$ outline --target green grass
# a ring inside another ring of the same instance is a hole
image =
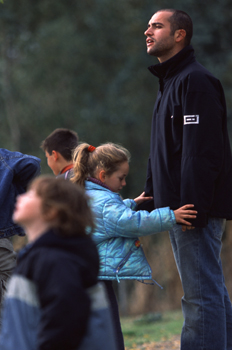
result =
[[[170,339],[173,335],[177,335],[181,333],[182,326],[183,322],[183,318],[181,310],[176,311],[171,311],[165,312],[161,314],[155,313],[151,314],[143,315],[139,317],[122,317],[121,320],[122,329],[124,337],[125,346],[130,348],[141,345],[145,343],[153,342]]]

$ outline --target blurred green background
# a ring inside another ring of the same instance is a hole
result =
[[[95,145],[108,141],[120,143],[129,149],[132,154],[131,169],[124,195],[132,197],[142,192],[145,180],[147,159],[149,152],[150,130],[152,112],[159,81],[146,70],[148,66],[157,63],[156,58],[147,56],[144,32],[151,16],[158,9],[172,6],[187,11],[192,17],[194,24],[194,35],[192,43],[198,60],[216,75],[222,82],[227,96],[229,125],[231,129],[232,102],[231,98],[232,80],[232,24],[231,19],[232,3],[228,1],[186,0],[181,1],[121,0],[58,0],[6,0],[0,6],[0,131],[1,147],[33,154],[42,158],[42,173],[50,172],[46,165],[45,157],[39,147],[42,140],[56,127],[65,127],[73,129],[78,132],[81,141],[86,141]]]
[[[153,13],[159,9],[173,7],[184,10],[191,15],[194,25],[194,34],[192,42],[198,61],[204,65],[221,81],[224,87],[228,106],[228,122],[230,137],[232,137],[232,100],[231,96],[232,84],[232,2],[228,0],[178,0],[174,1],[158,0],[34,0],[4,0],[0,8],[0,147],[35,155],[42,159],[42,173],[51,173],[40,145],[42,140],[56,128],[63,127],[75,130],[79,135],[80,139],[96,146],[107,141],[119,143],[129,149],[132,155],[131,166],[123,196],[133,198],[142,192],[145,181],[147,160],[149,152],[151,117],[158,87],[158,80],[148,72],[147,67],[158,62],[155,58],[147,55],[144,32]],[[129,283],[119,285],[119,294],[122,312],[138,313],[166,307],[175,308],[180,306],[181,287],[167,235],[160,234],[144,239],[144,248],[153,269],[155,278],[165,287],[163,292],[154,287],[146,287]],[[223,260],[230,276],[230,250],[232,243],[227,235]],[[147,304],[145,298],[159,299],[159,304]],[[136,304],[131,296],[136,295]]]

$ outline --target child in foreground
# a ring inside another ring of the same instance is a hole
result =
[[[30,350],[34,349],[43,350],[103,350],[105,345],[107,349],[116,350],[110,313],[102,286],[98,282],[99,260],[97,250],[90,236],[86,234],[86,227],[90,230],[94,228],[92,214],[87,204],[87,199],[83,189],[62,178],[40,177],[33,181],[27,192],[17,198],[13,220],[24,228],[28,238],[28,244],[20,254],[18,258],[18,264],[10,280],[3,309],[3,323],[0,338],[0,350]]]
[[[149,235],[159,232],[170,230],[177,223],[189,226],[192,225],[185,219],[196,218],[196,211],[190,210],[194,205],[190,204],[182,207],[174,211],[168,207],[155,210],[150,213],[146,211],[135,211],[136,206],[146,200],[152,199],[144,197],[144,193],[133,200],[131,199],[122,200],[119,192],[126,183],[125,179],[129,171],[129,166],[130,154],[126,149],[116,144],[108,143],[102,145],[96,148],[86,143],[83,143],[77,147],[74,153],[74,175],[71,179],[71,181],[85,187],[90,200],[91,207],[95,216],[96,226],[93,235],[93,239],[97,246],[100,258],[100,266],[99,279],[104,281],[106,286],[111,305],[115,323],[115,328],[117,332],[118,345],[118,349],[124,349],[123,338],[119,318],[117,301],[113,289],[112,280],[129,279],[134,279],[142,281],[147,280],[152,280],[151,269],[146,259],[139,241],[138,237]]]

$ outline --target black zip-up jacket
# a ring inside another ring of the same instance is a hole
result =
[[[227,117],[224,93],[220,81],[195,60],[194,51],[191,46],[187,46],[175,56],[165,62],[149,67],[150,72],[159,78],[160,87],[154,109],[151,134],[151,142],[150,155],[148,163],[147,179],[145,189],[146,194],[154,196],[154,207],[157,208],[169,206],[174,210],[185,204],[193,204],[198,212],[197,219],[191,221],[195,227],[206,227],[208,217],[217,217],[232,220],[232,160],[227,127]]]

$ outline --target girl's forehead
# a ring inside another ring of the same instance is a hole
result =
[[[126,162],[121,163],[118,170],[120,170],[122,172],[127,174],[129,170],[129,165],[128,161],[124,161]]]

